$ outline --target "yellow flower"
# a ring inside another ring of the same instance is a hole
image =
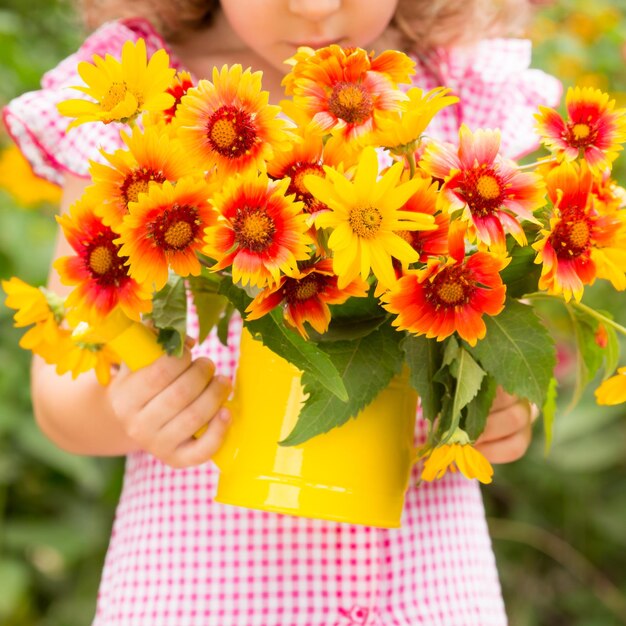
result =
[[[626,367],[620,367],[616,375],[604,381],[595,392],[595,394],[598,404],[605,405],[614,405],[626,402]]]
[[[54,315],[51,309],[47,298],[43,291],[26,283],[17,277],[13,277],[7,281],[2,281],[2,287],[7,295],[5,302],[7,307],[17,310],[14,316],[14,325],[18,328],[46,321]]]
[[[477,479],[484,484],[488,484],[492,481],[493,469],[485,457],[472,446],[466,433],[459,428],[450,439],[448,443],[438,446],[431,452],[424,465],[421,476],[423,480],[430,481],[443,477],[448,470],[455,472],[457,467],[467,479]]]
[[[29,329],[22,337],[19,342],[19,346],[24,349],[29,350],[40,356],[49,364],[55,364],[67,351],[70,331],[60,327],[53,316],[44,321],[39,322]]]
[[[134,43],[129,40],[123,45],[121,62],[108,54],[103,58],[98,55],[93,55],[93,63],[85,62],[78,63],[78,71],[87,86],[73,87],[92,98],[95,102],[84,99],[73,99],[59,103],[58,110],[63,115],[77,118],[69,124],[68,129],[86,122],[100,121],[106,124],[114,121],[127,122],[133,119],[142,111],[162,111],[171,107],[175,101],[173,96],[166,92],[175,73],[175,69],[169,68],[169,58],[165,50],[160,49],[147,60],[146,47],[143,38]]]
[[[432,119],[440,110],[459,101],[457,97],[449,95],[450,89],[439,87],[424,94],[420,88],[412,88],[407,93],[409,100],[401,103],[401,110],[388,113],[387,115],[378,119],[378,128],[374,135],[373,144],[388,148],[394,151],[399,151],[403,149],[415,149],[417,142]]]
[[[35,175],[17,146],[11,145],[2,151],[0,155],[0,188],[12,196],[17,204],[23,207],[30,207],[42,202],[59,203],[61,196],[61,191],[59,187]]]
[[[119,359],[113,351],[104,344],[77,342],[70,337],[66,345],[66,349],[59,355],[55,362],[57,374],[61,375],[67,372],[71,373],[73,379],[82,373],[92,370],[94,371],[98,381],[101,385],[108,385],[110,378],[112,365],[121,363]]]
[[[318,213],[315,222],[318,228],[333,228],[327,244],[333,253],[333,270],[339,278],[338,287],[342,290],[359,275],[366,281],[371,269],[381,284],[391,286],[395,281],[395,274],[392,262],[392,256],[404,264],[419,261],[419,254],[397,231],[432,230],[436,228],[433,216],[401,209],[421,184],[418,178],[399,184],[403,167],[403,163],[396,163],[378,180],[378,159],[374,148],[366,147],[361,155],[353,181],[349,181],[344,176],[328,166],[323,167],[327,177],[309,176],[304,178],[305,185],[316,198],[328,206],[329,210]]]

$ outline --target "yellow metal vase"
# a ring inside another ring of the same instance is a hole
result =
[[[390,528],[399,526],[414,453],[413,442],[417,398],[405,375],[394,379],[364,411],[343,425],[297,446],[288,447],[277,444],[292,431],[304,398],[298,369],[256,341],[244,328],[231,408],[233,419],[224,444],[213,459],[221,470],[215,501],[227,504],[299,516]],[[152,331],[139,324],[131,321],[108,343],[133,370],[146,365],[161,353]]]

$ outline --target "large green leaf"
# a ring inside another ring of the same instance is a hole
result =
[[[465,417],[462,426],[465,431],[472,440],[476,440],[484,430],[487,418],[496,393],[497,384],[493,377],[486,375],[482,380],[481,386],[479,391],[467,406],[465,412]]]
[[[505,308],[497,317],[484,317],[487,328],[486,337],[469,350],[476,357],[483,368],[489,374],[508,392],[528,399],[539,406],[543,406],[556,362],[556,352],[553,339],[536,315],[532,307],[513,300],[507,300]]]
[[[435,375],[442,365],[442,344],[433,339],[429,339],[423,336],[408,335],[401,341],[401,347],[405,353],[410,372],[410,383],[420,396],[422,411],[424,418],[433,421],[441,411],[441,401],[445,388],[435,379]]]
[[[507,295],[511,298],[517,298],[529,293],[536,291],[539,277],[541,272],[541,266],[535,263],[536,252],[531,247],[527,246],[521,247],[516,245],[511,252],[511,261],[500,273],[502,280],[507,286]]]
[[[281,310],[275,309],[268,314],[257,320],[244,322],[247,328],[256,339],[261,341],[268,348],[294,365],[303,372],[307,373],[323,387],[342,400],[348,400],[348,393],[339,373],[328,355],[313,343],[305,340],[296,332],[286,327]],[[242,288],[235,286],[229,278],[224,278],[219,291],[226,296],[245,318],[245,311],[252,299]]]
[[[184,279],[178,276],[172,275],[165,286],[155,294],[153,301],[153,310],[151,316],[155,326],[159,331],[158,340],[168,354],[181,357],[186,338],[187,320],[187,299]]]
[[[349,400],[344,402],[321,387],[319,383],[308,373],[303,374],[302,381],[304,389],[308,396],[292,432],[280,443],[284,445],[296,445],[325,432],[342,425],[373,401],[380,391],[388,385],[394,375],[401,371],[404,355],[399,345],[403,335],[386,323],[373,333],[357,340],[324,343],[321,347],[330,357],[340,373],[348,392]]]
[[[215,275],[207,276],[201,275],[196,277],[189,277],[188,281],[196,309],[199,325],[199,331],[198,342],[202,343],[209,333],[219,322],[224,312],[227,305],[227,298],[219,293],[220,278]]]
[[[479,366],[466,349],[461,346],[459,346],[453,359],[449,366],[450,371],[455,381],[454,391],[452,397],[450,421],[455,425],[459,423],[461,411],[468,403],[472,401],[480,390],[482,381],[485,376],[485,371]]]

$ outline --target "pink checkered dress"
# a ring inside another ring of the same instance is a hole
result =
[[[389,530],[288,516],[223,505],[213,501],[218,473],[213,463],[187,469],[172,469],[144,452],[128,456],[124,482],[102,578],[94,626],[427,626],[505,626],[506,619],[479,487],[454,473],[440,481],[408,489],[401,528]],[[492,40],[481,43],[471,56],[455,51],[433,55],[427,71],[419,65],[415,84],[428,89],[444,83],[462,97],[463,105],[442,111],[428,130],[434,136],[453,141],[461,121],[472,127],[502,127],[505,153],[515,157],[536,147],[532,115],[539,103],[554,105],[561,95],[558,82],[538,70],[529,70],[530,42],[519,40]],[[14,99],[4,111],[6,125],[37,173],[60,184],[64,170],[86,176],[89,158],[101,160],[97,147],[110,151],[120,146],[115,125],[86,124],[65,133],[67,122],[56,113],[55,103],[77,94],[65,87],[78,84],[76,62],[91,59],[92,54],[118,53],[124,41],[145,37],[150,52],[165,44],[146,22],[135,20],[107,24],[89,37],[81,49],[43,77],[43,89]],[[230,327],[229,347],[222,346],[213,334],[194,353],[212,358],[221,374],[234,375],[241,322],[237,319]],[[424,423],[418,419],[416,440],[423,439]],[[197,321],[192,314],[190,334],[197,333]]]

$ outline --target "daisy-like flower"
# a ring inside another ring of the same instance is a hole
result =
[[[403,53],[388,51],[373,59],[361,48],[344,48],[334,44],[319,50],[297,62],[283,82],[293,94],[294,104],[305,112],[310,119],[309,129],[313,132],[321,134],[334,133],[348,140],[362,139],[377,128],[377,116],[382,113],[399,110],[401,103],[409,98],[395,85],[400,82],[408,82],[415,64]]]
[[[72,337],[70,332],[65,337],[65,350],[59,353],[54,361],[48,361],[55,364],[57,374],[62,375],[69,372],[74,380],[81,374],[93,370],[99,383],[105,386],[110,382],[112,366],[119,364],[120,360],[114,352],[104,344],[96,343],[87,343],[76,341]]]
[[[561,160],[573,161],[581,155],[594,173],[600,173],[610,168],[626,140],[626,109],[615,109],[615,101],[610,99],[609,95],[591,87],[569,87],[566,96],[567,119],[564,119],[556,110],[543,106],[538,107],[540,112],[535,116],[538,122],[537,129],[545,146]]]
[[[545,204],[545,187],[540,176],[533,172],[521,172],[514,162],[503,158],[499,155],[500,143],[500,131],[479,129],[473,134],[466,125],[462,125],[459,134],[459,147],[431,141],[427,146],[420,167],[433,177],[444,180],[440,197],[447,203],[449,211],[463,209],[461,219],[470,223],[469,236],[475,237],[500,254],[506,247],[506,232],[510,233],[521,247],[527,244],[527,240],[520,219],[536,222],[533,212]]]
[[[607,379],[596,389],[595,394],[598,404],[603,405],[614,405],[626,402],[626,367],[622,367],[617,369],[617,374]]]
[[[68,129],[86,122],[99,121],[106,123],[117,121],[124,122],[132,121],[141,111],[161,111],[173,106],[174,97],[166,91],[175,73],[169,66],[169,58],[164,49],[157,50],[147,61],[145,41],[140,39],[135,43],[127,41],[122,48],[121,61],[108,54],[103,58],[98,55],[93,55],[93,63],[85,62],[78,63],[78,73],[88,86],[75,86],[74,89],[82,92],[96,102],[83,99],[70,99],[58,104],[58,110],[63,115],[76,118],[69,124]]]
[[[202,178],[187,177],[181,179],[174,185],[167,180],[160,186],[152,185],[146,194],[142,194],[137,201],[130,203],[128,215],[124,218],[119,238],[115,242],[121,245],[120,254],[128,258],[129,274],[141,284],[153,284],[157,291],[167,283],[169,268],[181,276],[196,275],[200,274],[201,266],[196,254],[202,248],[204,228],[215,223],[216,216],[209,199],[214,190],[213,184]]]
[[[419,255],[419,261],[426,262],[429,257],[440,256],[446,256],[448,252],[448,233],[450,218],[448,213],[438,211],[438,201],[439,189],[438,184],[430,179],[418,179],[418,186],[414,193],[403,206],[401,210],[426,215],[433,215],[435,228],[431,230],[421,230],[401,231],[397,233],[404,238]]]
[[[422,135],[433,118],[440,110],[459,101],[458,97],[449,95],[450,89],[439,87],[424,94],[422,90],[418,88],[409,89],[406,93],[409,99],[401,104],[400,111],[392,112],[378,120],[378,128],[372,140],[373,144],[387,148],[398,155],[408,152],[414,152]]]
[[[381,285],[388,287],[395,282],[395,274],[392,262],[392,257],[406,265],[419,259],[419,255],[399,232],[419,230],[434,230],[435,226],[432,215],[401,209],[421,184],[419,179],[400,183],[403,167],[402,163],[394,163],[378,181],[378,159],[374,147],[367,147],[362,152],[353,181],[329,167],[325,166],[326,178],[311,176],[306,177],[305,184],[315,198],[327,205],[329,210],[318,213],[315,221],[316,227],[333,229],[327,243],[333,254],[333,268],[338,277],[339,288],[344,288],[359,275],[365,281],[372,270]]]
[[[264,162],[271,159],[275,150],[287,149],[291,138],[288,122],[279,118],[280,107],[268,104],[269,92],[261,90],[262,72],[243,71],[241,65],[236,64],[231,67],[223,66],[221,71],[214,67],[213,82],[201,80],[197,86],[188,90],[177,109],[176,122],[179,126],[178,134],[188,155],[204,170],[211,170],[215,165],[222,176],[226,176],[247,170],[264,169]]]
[[[584,163],[580,167],[569,163],[563,163],[547,175],[548,195],[554,206],[554,213],[550,220],[549,228],[541,230],[540,239],[531,246],[538,252],[535,262],[543,265],[538,287],[554,294],[562,294],[567,302],[573,297],[577,300],[581,299],[585,285],[593,283],[597,277],[610,280],[617,290],[626,289],[626,225],[622,211],[599,212],[595,206],[602,207],[601,203],[596,205],[592,191],[593,180],[591,172]]]
[[[506,288],[499,273],[510,262],[509,258],[481,251],[465,257],[463,228],[450,228],[450,257],[447,261],[431,258],[424,269],[408,272],[397,281],[393,288],[381,297],[384,308],[398,317],[391,323],[402,330],[442,341],[456,331],[460,337],[473,346],[487,334],[483,315],[497,316],[504,307]]]
[[[287,323],[298,331],[303,338],[309,339],[304,323],[308,322],[319,334],[325,333],[332,318],[328,304],[342,304],[350,297],[367,297],[369,285],[358,278],[343,289],[337,287],[337,277],[332,270],[332,260],[324,259],[314,264],[297,271],[291,276],[282,276],[277,284],[267,288],[255,297],[246,310],[248,320],[258,319],[280,305],[284,305],[284,317]]]
[[[47,320],[37,323],[28,330],[21,338],[19,342],[19,346],[24,349],[29,350],[35,354],[43,358],[46,363],[51,364],[56,364],[68,350],[70,339],[70,331],[60,326],[54,316],[50,316]]]
[[[426,460],[421,475],[422,480],[431,481],[443,477],[447,471],[454,472],[458,469],[467,479],[477,479],[484,484],[492,483],[493,468],[487,459],[471,445],[469,438],[465,432],[459,428],[446,443],[434,448]]]
[[[114,241],[118,235],[112,229],[104,224],[96,212],[97,207],[84,196],[70,207],[70,212],[57,218],[64,232],[66,239],[77,254],[57,259],[53,265],[58,272],[63,284],[76,286],[66,300],[66,306],[73,309],[76,315],[85,321],[96,322],[104,318],[118,305],[125,314],[134,319],[139,320],[141,314],[151,310],[151,292],[129,276],[125,257],[121,255],[119,247]]]
[[[102,153],[109,163],[102,164],[91,161],[90,174],[94,183],[89,192],[100,207],[99,211],[104,223],[118,232],[123,218],[128,212],[129,203],[138,201],[140,194],[146,194],[151,183],[160,184],[167,180],[173,183],[182,177],[190,175],[195,171],[183,151],[179,141],[170,138],[167,134],[158,132],[155,128],[147,128],[144,132],[135,126],[130,136],[122,131],[121,136],[127,147],[127,150],[118,150],[112,154]]]
[[[47,321],[52,316],[61,315],[62,301],[50,302],[51,293],[30,285],[15,276],[8,280],[4,280],[0,283],[7,296],[4,305],[17,311],[14,315],[14,326],[18,328]]]
[[[310,254],[309,245],[313,243],[308,235],[307,215],[303,210],[303,204],[286,193],[290,180],[272,181],[263,173],[250,172],[227,180],[223,190],[212,198],[212,202],[219,215],[217,223],[206,229],[204,253],[218,262],[212,269],[216,271],[232,266],[233,281],[260,287],[279,282],[281,272],[292,276],[297,270],[297,262],[307,260]]]

